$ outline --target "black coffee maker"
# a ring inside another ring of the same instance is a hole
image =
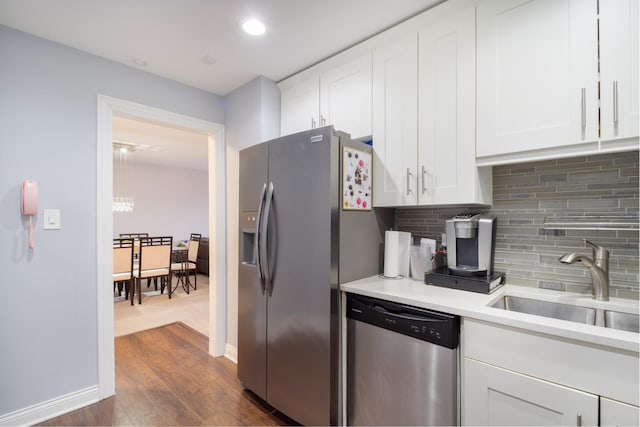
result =
[[[493,272],[496,230],[497,218],[486,215],[478,214],[460,214],[451,219],[446,220],[445,226],[446,232],[448,269],[451,274],[470,277],[490,276]]]
[[[425,273],[425,283],[432,285],[464,290],[481,293],[491,293],[505,283],[505,273],[494,271],[494,258],[497,222],[496,217],[480,214],[461,214],[445,221],[447,255],[447,264]]]

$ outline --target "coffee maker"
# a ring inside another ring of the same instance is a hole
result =
[[[446,234],[448,267],[451,274],[470,277],[479,277],[493,274],[496,228],[496,218],[487,215],[477,214],[459,214],[453,218],[446,220],[445,225]]]
[[[489,294],[505,283],[505,273],[494,271],[494,258],[497,222],[495,217],[481,214],[461,214],[445,221],[447,264],[425,273],[425,284]]]

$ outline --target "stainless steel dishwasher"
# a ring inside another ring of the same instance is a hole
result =
[[[458,421],[458,348],[460,321],[457,316],[357,295],[348,294],[347,299],[347,425],[409,425],[432,426],[456,425]]]

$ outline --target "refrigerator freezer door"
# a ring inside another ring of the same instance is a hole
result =
[[[257,246],[256,233],[256,226],[258,222],[257,213],[260,209],[262,192],[267,180],[268,154],[267,144],[261,144],[240,152],[240,232],[239,253],[240,259],[238,275],[238,361],[237,376],[245,387],[250,389],[263,399],[267,400],[266,373],[266,349],[267,317],[266,293],[259,275],[258,266],[254,250]]]
[[[332,258],[331,253],[332,221],[336,220],[338,214],[332,211],[332,177],[331,156],[337,151],[331,146],[337,144],[337,138],[333,137],[332,128],[328,127],[284,137],[269,146],[269,180],[273,185],[273,196],[269,213],[268,262],[270,266],[271,286],[268,299],[267,394],[269,403],[303,425],[329,425],[331,406],[331,363],[330,356],[331,286]]]

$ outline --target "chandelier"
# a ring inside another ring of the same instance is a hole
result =
[[[131,178],[129,172],[130,165],[126,158],[135,150],[135,145],[117,141],[113,141],[113,168],[114,194],[116,189],[121,190],[126,187],[131,182]],[[126,195],[114,195],[112,200],[113,212],[134,212],[135,202],[134,197]]]
[[[113,212],[133,212],[135,205],[135,201],[133,197],[129,197],[113,196]]]

